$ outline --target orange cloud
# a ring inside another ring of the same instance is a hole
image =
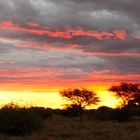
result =
[[[113,32],[115,35],[115,37],[113,38],[123,40],[127,37],[127,35],[126,31],[122,30],[117,30]]]
[[[22,77],[23,79],[27,77],[30,78],[36,77],[49,76],[53,77],[53,74],[55,76],[56,75],[53,71],[45,69],[44,68],[42,72],[40,69],[34,68],[29,68],[31,69],[27,69],[21,70],[22,69],[18,70],[0,70],[0,76],[3,77],[9,77],[9,79],[13,77],[13,78],[16,77],[14,78]],[[0,62],[4,63],[5,62],[1,61]]]
[[[108,82],[112,83],[113,82],[121,82],[125,81],[129,82],[138,81],[140,78],[140,74],[134,74],[122,75],[124,74],[119,75],[116,71],[116,75],[107,75],[103,74],[97,75],[95,73],[91,73],[89,76],[89,80],[92,79],[93,79],[93,80],[98,82],[99,81]]]
[[[140,40],[140,35],[136,35],[135,37],[134,35],[134,39]]]
[[[39,25],[39,24],[31,22],[28,22],[27,25],[33,27],[38,27]]]
[[[37,45],[36,41],[35,43],[31,42],[18,41],[20,42],[14,45],[17,47],[26,48],[30,48],[43,50],[47,50],[49,46],[47,45]]]
[[[0,64],[5,64],[7,62],[0,60]]]
[[[116,82],[123,82],[124,80],[129,82],[134,81],[136,81],[140,79],[140,74],[136,74],[120,75],[119,72],[111,70],[107,70],[95,71],[89,74],[77,75],[76,78],[71,77],[71,79],[69,76],[65,75],[65,70],[63,69],[56,72],[56,70],[43,69],[35,68],[29,68],[31,69],[17,70],[0,70],[0,76],[2,79],[1,82],[2,83],[12,83],[30,85],[45,85],[57,87],[64,87],[62,86],[70,87],[68,86],[72,87],[79,86],[79,87],[83,86],[87,86],[92,85],[96,83],[97,84],[109,83]],[[113,73],[114,75],[111,74]],[[5,77],[3,78],[1,77]],[[42,77],[44,78],[41,78]]]
[[[127,34],[125,30],[117,30],[110,32],[100,32],[93,30],[76,29],[74,29],[68,28],[64,31],[57,30],[53,31],[49,29],[44,28],[40,29],[34,29],[28,28],[15,24],[11,23],[13,22],[7,22],[5,21],[0,23],[0,29],[3,30],[11,30],[25,32],[32,34],[39,35],[46,35],[51,37],[62,38],[68,39],[78,36],[83,36],[92,37],[100,40],[107,39],[118,39],[122,40],[126,38],[127,36]],[[37,24],[29,23],[27,23],[31,26],[37,27]]]
[[[92,54],[90,55],[94,54],[92,55],[106,56],[127,56],[130,57],[128,56],[132,57],[130,56],[134,57],[132,56],[136,57],[140,57],[140,53],[114,53],[100,52],[83,52],[81,53],[88,54]]]

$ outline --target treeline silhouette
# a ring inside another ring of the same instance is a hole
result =
[[[61,91],[60,90],[60,95],[71,102],[71,104],[66,105],[64,109],[55,109],[40,107],[21,107],[13,103],[10,103],[4,106],[0,109],[0,133],[2,133],[10,135],[27,135],[39,130],[43,128],[44,121],[46,120],[53,121],[54,116],[55,117],[60,116],[71,118],[75,117],[79,119],[77,120],[82,122],[82,121],[87,119],[91,121],[93,120],[123,122],[130,121],[137,116],[140,117],[140,91],[139,84],[125,83],[121,83],[120,85],[116,85],[112,86],[109,90],[115,92],[117,98],[121,98],[122,102],[121,107],[117,108],[114,109],[106,106],[102,106],[98,107],[100,108],[87,110],[86,107],[91,105],[95,105],[99,103],[101,101],[100,100],[96,93],[87,89],[68,89]]]

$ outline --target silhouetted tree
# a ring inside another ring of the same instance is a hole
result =
[[[85,107],[93,105],[95,105],[100,101],[99,98],[96,93],[87,89],[66,89],[68,90],[64,90],[60,91],[60,95],[69,101],[71,101],[71,105],[74,106],[74,105],[79,108],[81,118],[82,120],[83,113],[83,109],[84,111]]]
[[[138,106],[140,106],[140,91],[139,94],[135,94],[133,99],[128,102],[128,104]]]
[[[129,103],[134,104],[140,105],[140,84],[126,83],[122,83],[119,85],[115,85],[110,88],[109,91],[115,92],[116,93],[116,97],[121,99],[123,102],[123,104],[121,105],[125,106],[129,104]]]

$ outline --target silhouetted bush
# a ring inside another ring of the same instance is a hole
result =
[[[114,114],[115,118],[113,118],[119,122],[124,122],[129,121],[131,117],[130,112],[130,110],[129,109],[124,107],[125,108],[119,109],[115,109],[115,116]]]
[[[135,116],[140,116],[140,106],[134,106],[130,108],[130,114],[132,117]]]
[[[49,108],[45,109],[44,107],[32,107],[28,109],[30,110],[30,111],[35,114],[38,115],[44,119],[48,118],[52,118],[53,116],[53,110]]]
[[[63,110],[61,109],[54,109],[52,110],[53,114],[58,115],[62,115],[63,113],[62,114]]]
[[[102,107],[99,107],[95,113],[95,118],[98,120],[114,120],[115,118],[115,110],[111,108],[104,106],[100,106]]]
[[[118,109],[114,109],[104,106],[100,107],[99,107],[96,112],[95,114],[95,118],[98,120],[115,120],[119,122],[124,122],[130,120],[131,115],[130,114],[130,110],[127,108]]]
[[[0,133],[3,133],[11,135],[26,135],[38,130],[41,129],[42,123],[42,118],[34,113],[29,109],[24,108],[20,108],[17,106],[4,106],[0,111]]]
[[[67,108],[63,110],[61,114],[62,115],[66,117],[76,117],[81,115],[81,111],[82,111],[80,107],[77,105],[71,105],[67,107],[65,107]]]

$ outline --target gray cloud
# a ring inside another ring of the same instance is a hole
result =
[[[56,30],[65,31],[69,25],[73,30],[83,29],[86,31],[94,30],[98,32],[107,32],[109,33],[115,30],[125,30],[128,36],[124,40],[116,39],[107,39],[99,40],[96,38],[85,36],[77,36],[67,39],[65,38],[53,37],[46,35],[37,35],[22,31],[6,30],[0,29],[0,37],[8,37],[16,41],[14,42],[2,42],[0,39],[0,61],[5,61],[5,64],[0,64],[0,69],[12,69],[35,68],[41,68],[39,69],[48,68],[53,69],[57,72],[58,69],[65,69],[64,75],[60,76],[68,79],[83,75],[88,75],[95,71],[101,71],[105,69],[116,71],[121,75],[122,74],[126,75],[129,74],[139,74],[139,56],[104,56],[88,54],[89,53],[100,52],[113,54],[112,53],[118,54],[125,53],[133,54],[131,53],[140,53],[140,40],[135,39],[135,35],[139,35],[140,31],[140,22],[139,18],[140,12],[139,10],[140,4],[137,0],[116,0],[118,1],[108,0],[105,1],[101,0],[42,0],[0,0],[0,22],[5,21],[10,21],[17,25],[19,25],[22,27],[34,29],[44,29],[46,27],[50,28],[51,31],[58,31]],[[38,48],[30,47],[25,48],[16,46],[16,43],[21,41],[26,42],[33,43],[39,46]],[[38,27],[30,27],[26,24],[29,22],[37,23],[41,26]],[[42,48],[46,45],[53,47],[45,50]],[[71,44],[77,45],[77,48],[70,49]],[[80,72],[80,75],[74,73],[78,68]],[[59,48],[59,51],[55,50]],[[110,73],[115,75],[116,73]]]

